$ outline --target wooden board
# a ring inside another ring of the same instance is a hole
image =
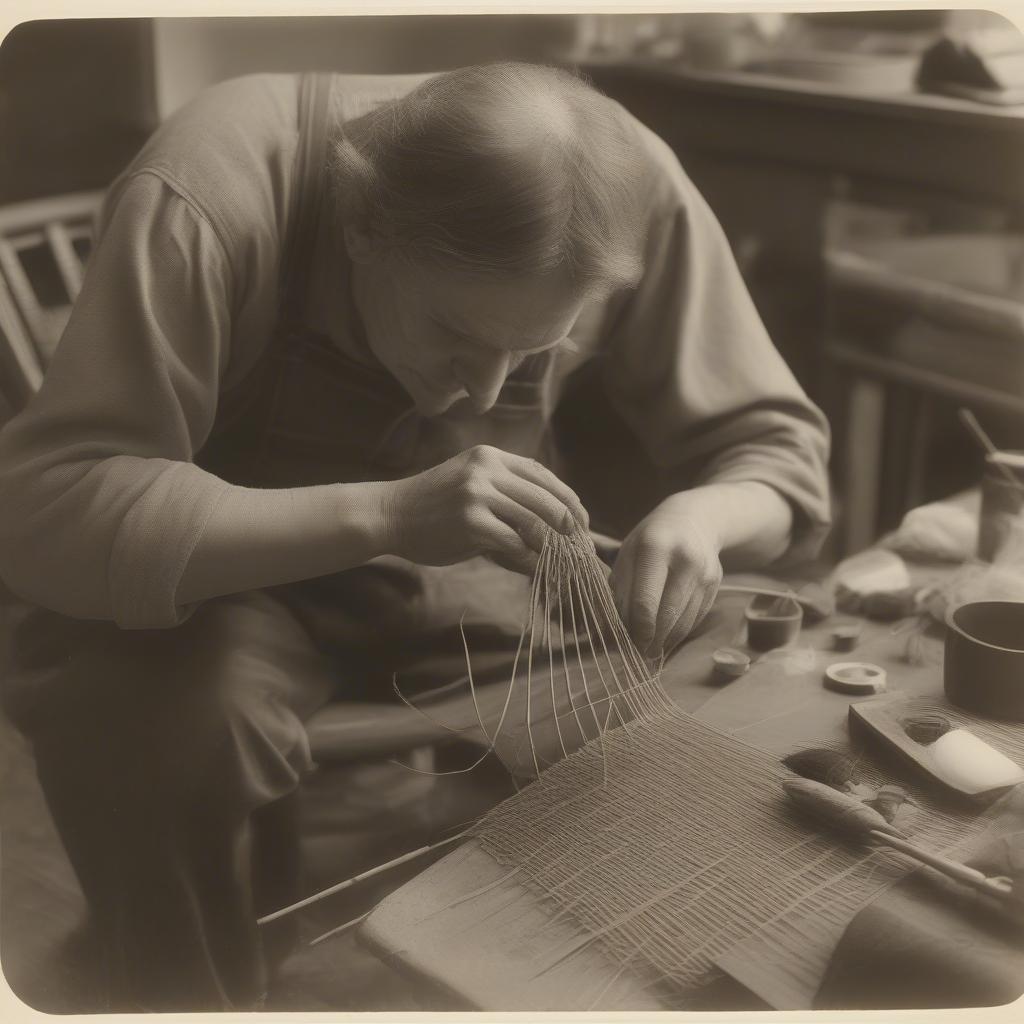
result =
[[[889,695],[850,704],[849,721],[851,733],[870,737],[914,771],[959,798],[981,805],[990,803],[1008,789],[1009,785],[981,792],[950,781],[938,774],[929,746],[914,742],[903,729],[902,718],[906,697],[899,695]]]
[[[661,1010],[669,1008],[637,973],[621,972],[601,954],[596,944],[561,962],[557,962],[580,934],[569,919],[552,920],[553,910],[521,885],[505,877],[508,873],[480,848],[476,841],[469,841],[422,873],[413,881],[383,901],[360,928],[358,939],[389,964],[422,980],[427,978],[447,1001],[463,1008],[500,1011]],[[492,887],[469,900],[465,896]]]

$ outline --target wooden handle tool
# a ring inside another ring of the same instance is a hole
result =
[[[1004,878],[990,878],[975,869],[932,853],[888,833],[872,830],[869,834],[878,841],[941,872],[947,876],[984,892],[1002,899],[1013,894],[1012,882]]]
[[[982,872],[928,851],[911,843],[877,811],[854,798],[827,785],[809,779],[799,778],[782,782],[785,792],[792,801],[821,823],[861,838],[867,838],[886,845],[939,871],[947,876],[1005,901],[1014,895],[1013,885],[1008,879],[987,877]]]

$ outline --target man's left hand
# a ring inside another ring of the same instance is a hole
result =
[[[620,614],[641,652],[652,658],[669,653],[691,632],[710,610],[722,578],[723,570],[720,556],[722,545],[714,518],[696,492],[681,492],[666,499],[638,524],[624,541],[611,573],[610,582]]]

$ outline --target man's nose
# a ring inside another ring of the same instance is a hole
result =
[[[485,413],[493,407],[507,376],[510,363],[509,353],[487,353],[471,358],[460,358],[456,364],[456,375],[466,391],[472,405],[478,413]]]

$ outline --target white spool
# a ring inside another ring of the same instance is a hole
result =
[[[871,663],[851,661],[835,663],[826,668],[825,673],[824,686],[837,692],[855,695],[872,695],[884,691],[887,686],[887,676],[885,670],[879,666]]]

